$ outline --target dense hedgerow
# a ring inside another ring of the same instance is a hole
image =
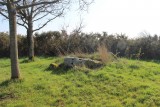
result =
[[[109,51],[121,57],[135,58],[140,59],[138,58],[145,59],[160,59],[160,37],[156,35],[152,36],[148,34],[146,34],[138,38],[134,39],[129,39],[125,34],[121,34],[109,35],[107,33],[103,32],[103,34],[97,33],[92,33],[88,34],[84,33],[78,33],[80,34],[74,33],[68,34],[64,31],[61,32],[57,31],[48,31],[50,32],[37,33],[34,35],[35,45],[35,54],[41,56],[41,55],[50,56],[55,56],[62,55],[79,52],[80,53],[92,53],[96,52],[99,45],[100,44],[105,44]],[[8,33],[1,32],[0,35],[0,57],[9,57],[9,37]],[[18,38],[19,56],[27,56],[28,52],[27,45],[27,40],[26,36],[20,35],[18,35]]]

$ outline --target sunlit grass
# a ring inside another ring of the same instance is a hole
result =
[[[134,106],[139,107],[160,107],[160,65],[158,62],[150,61],[150,62],[134,60],[120,59],[117,61],[108,64],[104,67],[100,69],[96,70],[80,69],[61,70],[55,71],[49,70],[48,68],[51,63],[61,61],[62,59],[57,57],[53,57],[47,58],[40,57],[36,58],[34,62],[27,62],[26,58],[20,58],[21,79],[13,81],[9,80],[10,78],[10,60],[4,58],[0,60],[0,107],[15,107],[13,106],[22,107],[48,107],[52,106],[81,107],[85,106],[96,107],[108,106],[111,107],[124,107],[122,106],[130,107]]]

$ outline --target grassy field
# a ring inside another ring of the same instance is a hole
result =
[[[136,60],[120,59],[119,61],[113,62],[100,69],[94,70],[90,70],[83,68],[78,69],[78,68],[71,69],[67,71],[62,69],[60,70],[48,70],[50,63],[58,61],[62,59],[53,57],[47,58],[39,57],[33,62],[26,62],[24,57],[20,59],[20,67],[22,79],[13,81],[9,80],[10,78],[10,60],[4,58],[0,59],[0,107],[48,107],[52,106],[65,107],[87,107],[85,106],[94,107],[155,107],[160,107],[160,63],[152,61],[140,61]]]

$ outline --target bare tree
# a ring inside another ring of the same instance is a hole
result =
[[[34,41],[33,34],[34,32],[39,30],[46,26],[47,24],[58,17],[62,16],[64,12],[64,10],[68,8],[68,4],[70,4],[70,1],[68,0],[63,0],[60,2],[49,4],[45,4],[33,6],[30,7],[19,11],[17,12],[18,14],[17,13],[18,20],[18,24],[26,28],[27,32],[28,49],[29,60],[34,60]],[[18,2],[20,3],[16,5],[18,5],[22,4],[23,6],[27,5],[31,2],[34,3],[37,1],[35,0],[29,0],[31,1],[29,2],[26,0],[22,0],[22,2]],[[47,19],[43,21],[45,22],[40,21],[42,22],[41,23],[37,28],[34,28],[34,23],[36,23],[38,21],[43,20],[41,19]],[[47,17],[48,16],[50,17]]]
[[[11,66],[11,79],[21,78],[20,77],[20,73],[18,59],[18,51],[17,38],[16,34],[17,36],[17,13],[21,12],[25,9],[36,6],[52,4],[56,4],[61,2],[65,0],[32,0],[34,1],[29,0],[1,0],[0,3],[0,14],[5,17],[9,19],[9,28],[10,32],[9,30],[10,36],[10,50]],[[80,4],[84,3],[84,5],[88,5],[85,0],[81,0],[83,2],[79,2],[81,7],[84,6]],[[23,2],[24,2],[26,1],[26,2],[25,6]],[[32,24],[31,24],[32,26],[34,25]],[[33,9],[35,8],[30,8]],[[67,0],[69,1],[71,0]],[[79,1],[81,1],[79,0],[77,0]],[[29,31],[28,33],[30,33]]]

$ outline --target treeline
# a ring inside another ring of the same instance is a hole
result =
[[[84,33],[76,33],[74,32],[68,35],[67,32],[63,31],[62,32],[56,31],[50,31],[38,34],[40,33],[35,33],[34,37],[35,43],[34,41],[35,47],[35,55],[40,56],[55,56],[68,54],[73,53],[93,53],[97,51],[98,44],[99,45],[105,45],[108,49],[110,51],[116,55],[122,57],[142,59],[160,59],[160,37],[156,35],[152,36],[148,34],[147,34],[135,39],[129,39],[126,35],[122,34],[108,35],[107,33],[103,32],[102,34],[98,33],[92,33],[88,34]],[[9,37],[8,33],[1,32],[0,35],[0,57],[9,57]],[[27,40],[26,36],[20,35],[18,35],[18,46],[19,56],[26,56],[28,55]]]

